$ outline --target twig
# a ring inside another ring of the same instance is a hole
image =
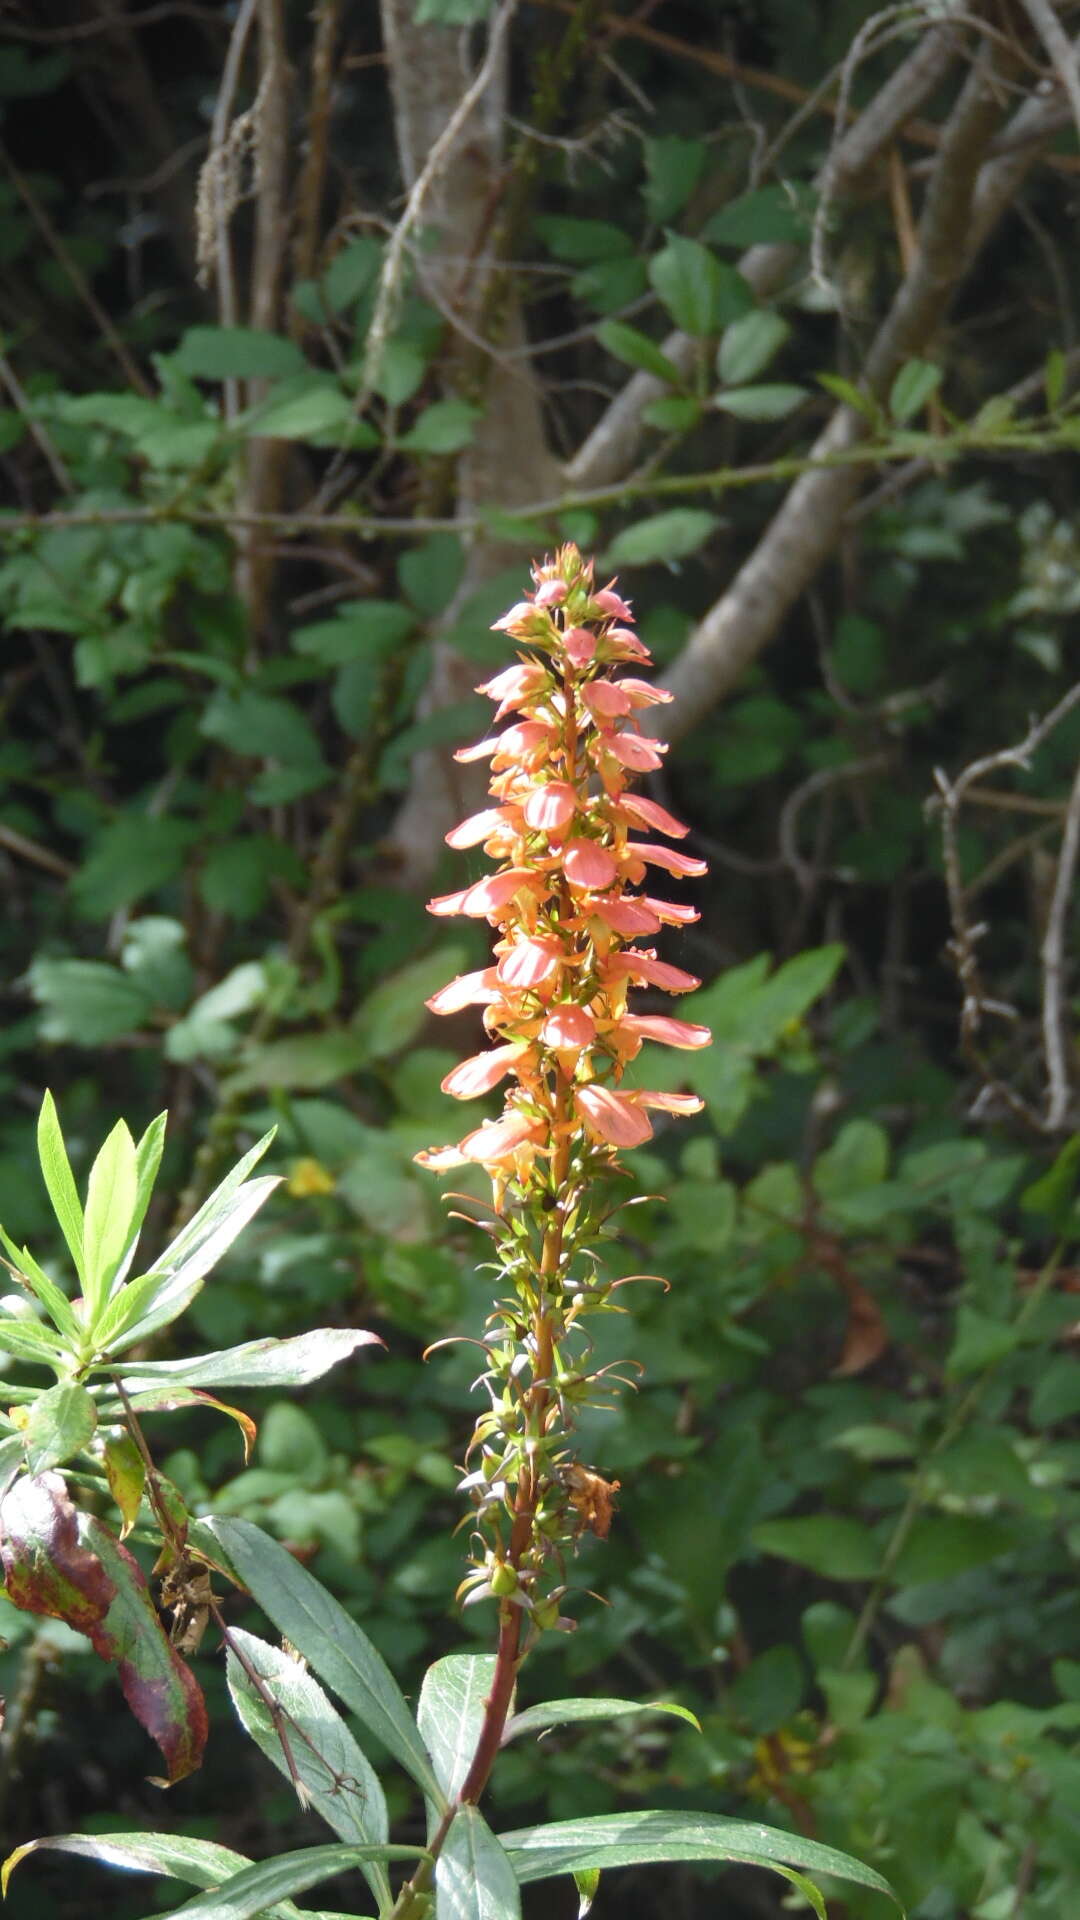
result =
[[[1071,1048],[1065,1009],[1065,941],[1080,850],[1080,766],[1079,762],[1067,808],[1065,825],[1041,955],[1043,974],[1043,1036],[1048,1078],[1047,1131],[1056,1131],[1066,1124],[1071,1094],[1068,1060]]]
[[[407,199],[405,209],[392,234],[381,273],[367,339],[360,390],[356,400],[356,412],[361,414],[371,395],[401,296],[408,242],[424,208],[427,199],[471,115],[486,92],[500,59],[503,42],[515,13],[519,0],[505,0],[492,22],[484,59],[432,147]]]
[[[1066,94],[1078,135],[1080,135],[1080,70],[1075,49],[1071,45],[1055,9],[1049,0],[1022,0],[1023,6],[1041,39],[1053,66],[1055,74]]]
[[[221,321],[224,326],[235,326],[239,317],[229,238],[229,225],[236,198],[225,182],[237,160],[235,150],[239,128],[247,115],[230,128],[230,121],[247,42],[258,8],[259,0],[242,0],[230,38],[212,122],[209,152],[200,174],[197,195],[197,257],[201,280],[204,284],[216,273]],[[233,420],[238,408],[238,384],[234,379],[224,382],[223,399],[226,420]]]
[[[38,446],[57,484],[64,493],[72,492],[71,476],[49,433],[36,415],[16,373],[5,355],[0,354],[0,379],[6,387],[15,407],[25,420],[30,434]]]
[[[15,856],[65,880],[70,880],[78,869],[46,847],[6,825],[0,824],[0,846]]]
[[[893,763],[893,756],[882,750],[839,765],[817,769],[788,796],[781,813],[778,830],[779,845],[784,864],[791,869],[801,887],[810,890],[820,870],[803,860],[797,846],[797,824],[803,809],[810,800],[823,793],[830,791],[839,783],[887,768]],[[856,876],[852,870],[836,869],[831,876],[840,880],[853,880]]]
[[[122,369],[126,380],[142,396],[151,397],[151,389],[82,271],[64,243],[33,189],[4,149],[0,147],[0,157],[11,181],[58,263],[95,321],[103,337]]]
[[[1015,1020],[1015,1010],[987,994],[978,963],[977,946],[986,926],[971,924],[968,909],[971,894],[962,877],[958,830],[960,807],[985,776],[1009,766],[1027,770],[1038,747],[1080,701],[1080,684],[1076,685],[1040,720],[1033,723],[1022,742],[973,761],[951,782],[941,768],[934,770],[942,816],[943,860],[952,931],[949,948],[963,992],[961,1037],[964,1049],[987,1085],[1025,1125],[1048,1131],[1058,1107],[1057,1091],[1064,1069],[1059,1059],[1059,1078],[1051,1082],[1050,1106],[1045,1122],[1035,1109],[996,1074],[977,1043],[985,1014]],[[1044,991],[1043,1024],[1048,1066],[1063,1043],[1060,992],[1064,930],[1052,942],[1049,925],[1043,948]],[[1072,843],[1067,854],[1064,840],[1053,898],[1064,921],[1079,847]],[[1065,826],[1074,820],[1073,835],[1080,841],[1080,799],[1075,788]],[[1054,1013],[1053,1034],[1049,1031],[1045,997],[1049,985]],[[1050,947],[1048,976],[1047,943]]]

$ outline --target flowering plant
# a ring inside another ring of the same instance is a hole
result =
[[[486,918],[496,931],[494,964],[451,981],[427,1004],[440,1015],[479,1005],[491,1045],[447,1074],[443,1090],[465,1100],[509,1082],[501,1115],[419,1158],[436,1172],[474,1165],[491,1177],[491,1199],[465,1196],[470,1218],[492,1238],[500,1289],[481,1341],[487,1404],[476,1424],[463,1481],[474,1511],[471,1563],[460,1590],[468,1604],[494,1599],[498,1621],[495,1654],[448,1655],[427,1671],[415,1715],[365,1632],[285,1547],[247,1520],[195,1516],[154,1464],[143,1417],[201,1402],[220,1386],[303,1384],[376,1337],[354,1330],[325,1330],[175,1362],[121,1356],[190,1306],[207,1272],[277,1183],[248,1177],[269,1139],[252,1149],[162,1257],[128,1280],[160,1158],[163,1120],[136,1145],[121,1122],[101,1151],[80,1200],[51,1100],[41,1109],[41,1167],[83,1291],[73,1300],[28,1252],[2,1237],[18,1293],[0,1304],[0,1350],[56,1374],[52,1389],[4,1383],[11,1411],[0,1419],[0,1554],[8,1599],[30,1611],[65,1619],[117,1666],[128,1702],[165,1754],[170,1782],[198,1764],[207,1727],[201,1691],[188,1662],[210,1620],[225,1644],[231,1696],[243,1726],[337,1839],[254,1864],[226,1848],[172,1834],[65,1835],[28,1843],[2,1870],[43,1846],[177,1879],[202,1890],[174,1911],[185,1920],[250,1920],[267,1910],[297,1916],[290,1896],[351,1868],[361,1870],[379,1920],[518,1920],[523,1884],[572,1872],[587,1912],[601,1869],[639,1862],[740,1860],[780,1872],[824,1920],[822,1892],[797,1869],[808,1867],[888,1894],[886,1882],[845,1855],[803,1837],[706,1813],[636,1811],[494,1833],[478,1809],[501,1745],[569,1722],[645,1711],[636,1701],[567,1698],[517,1709],[514,1691],[523,1660],[541,1634],[573,1627],[564,1611],[568,1562],[584,1532],[607,1535],[618,1486],[576,1455],[575,1417],[616,1385],[618,1375],[590,1368],[589,1314],[613,1310],[616,1287],[597,1262],[596,1241],[619,1206],[620,1153],[652,1136],[651,1114],[694,1113],[697,1097],[627,1085],[626,1072],[646,1041],[694,1049],[710,1041],[705,1027],[627,1006],[634,986],[683,993],[699,982],[640,942],[696,917],[693,909],[636,892],[650,864],[679,877],[702,874],[704,864],[636,833],[682,838],[687,829],[630,781],[660,766],[663,747],[639,732],[637,715],[668,696],[620,668],[649,660],[626,604],[569,545],[534,573],[535,591],[496,625],[521,645],[519,659],[484,687],[509,727],[458,757],[491,757],[494,803],[448,835],[453,847],[483,846],[498,862],[495,872],[429,904],[432,914]],[[393,1846],[382,1785],[331,1693],[413,1778],[429,1809],[426,1845]],[[283,1649],[226,1622],[213,1582],[226,1579],[251,1595],[286,1642]],[[173,1633],[167,1640],[125,1535],[153,1544]],[[119,1513],[118,1534],[97,1513],[106,1501]],[[652,1702],[650,1708],[695,1718],[683,1705]]]

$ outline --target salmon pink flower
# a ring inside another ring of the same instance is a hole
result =
[[[611,589],[613,585],[592,594],[593,603],[601,609],[604,614],[613,615],[622,620],[632,620],[633,616],[629,604]]]
[[[566,781],[552,780],[533,789],[524,802],[523,812],[526,823],[535,830],[560,834],[574,817],[577,806],[576,790]]]
[[[589,1134],[606,1144],[617,1147],[630,1147],[641,1144],[652,1136],[652,1125],[632,1095],[619,1092],[602,1085],[596,1084],[575,1088],[574,1104]]]
[[[507,828],[510,818],[510,809],[506,808],[486,809],[470,817],[446,834],[446,843],[457,850],[465,849],[482,843],[500,830]]]
[[[561,1002],[551,1007],[540,1033],[540,1039],[552,1049],[575,1049],[579,1051],[592,1045],[596,1038],[596,1021],[588,1010],[574,1002]]]
[[[597,639],[595,634],[587,628],[575,627],[563,634],[563,646],[568,660],[571,666],[578,669],[588,666],[595,657],[597,648]]]
[[[429,1010],[440,1015],[454,1014],[472,1005],[485,1005],[500,998],[496,968],[489,967],[457,977],[425,1002]]]
[[[520,1059],[525,1049],[519,1044],[510,1044],[492,1049],[463,1061],[443,1078],[440,1090],[459,1099],[471,1099],[489,1092],[512,1068]]]
[[[683,1021],[666,1015],[625,1014],[618,1024],[618,1031],[631,1034],[640,1040],[648,1038],[679,1049],[698,1049],[710,1044],[712,1036],[708,1027]]]
[[[618,868],[615,858],[608,849],[591,840],[577,839],[569,841],[563,851],[563,870],[571,886],[588,890],[599,891],[610,887],[617,878]]]
[[[626,792],[621,797],[615,810],[619,818],[628,818],[636,823],[664,833],[673,838],[685,838],[690,829],[679,821],[664,808],[649,798],[633,792]]]
[[[498,978],[505,985],[528,990],[536,987],[556,974],[564,963],[565,957],[563,946],[556,938],[549,936],[523,936],[513,941],[500,959],[496,970]]]

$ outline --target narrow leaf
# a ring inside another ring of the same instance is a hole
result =
[[[72,1303],[64,1292],[39,1265],[27,1246],[19,1249],[1,1227],[0,1240],[16,1273],[38,1299],[59,1331],[70,1339],[77,1339],[81,1331]]]
[[[55,1332],[32,1319],[8,1318],[0,1308],[0,1349],[27,1361],[53,1366],[67,1350],[64,1342]]]
[[[94,1326],[131,1236],[131,1224],[136,1204],[138,1183],[135,1143],[125,1122],[121,1120],[112,1130],[95,1159],[89,1176],[84,1227],[84,1290],[90,1326]]]
[[[81,1282],[85,1274],[83,1249],[84,1231],[83,1213],[67,1153],[54,1100],[50,1090],[45,1092],[39,1115],[37,1130],[37,1145],[40,1164],[52,1207],[67,1244]]]
[[[439,1920],[518,1920],[521,1910],[517,1876],[507,1855],[478,1810],[470,1804],[459,1808],[435,1867]]]
[[[637,1703],[615,1698],[598,1698],[582,1697],[542,1703],[526,1709],[509,1719],[503,1737],[503,1745],[523,1734],[544,1732],[558,1725],[622,1717],[650,1712],[666,1713],[684,1719],[701,1732],[699,1720],[690,1710],[676,1703],[664,1702]]]
[[[273,1623],[328,1685],[404,1766],[424,1792],[442,1808],[445,1799],[404,1698],[380,1654],[344,1609],[288,1551],[249,1521],[214,1517],[192,1528],[192,1541],[213,1560],[224,1556],[226,1570],[232,1570]]]
[[[132,1363],[124,1368],[124,1389],[135,1393],[166,1383],[191,1387],[275,1387],[308,1384],[365,1346],[384,1344],[377,1334],[364,1330],[326,1328],[283,1339],[270,1337],[186,1360]]]
[[[332,1844],[290,1852],[246,1868],[164,1916],[156,1912],[152,1920],[252,1920],[273,1904],[320,1882],[372,1861],[413,1861],[422,1856],[422,1849],[396,1846],[372,1846]]]
[[[482,1727],[486,1700],[490,1692],[495,1668],[494,1657],[486,1655],[450,1655],[435,1662],[427,1671],[422,1684],[417,1713],[418,1725],[447,1798],[453,1802],[464,1783]]]
[[[678,1814],[660,1810],[596,1816],[521,1829],[499,1836],[521,1884],[594,1867],[658,1863],[729,1860],[776,1869],[793,1867],[824,1873],[896,1898],[887,1882],[872,1869],[839,1850],[795,1834],[754,1823],[736,1821],[706,1813]]]
[[[389,1831],[387,1809],[380,1781],[345,1723],[315,1679],[291,1655],[240,1629],[230,1630],[227,1675],[232,1700],[242,1724],[268,1759],[298,1789],[344,1843],[385,1844]],[[389,1884],[379,1863],[371,1863],[364,1871],[378,1906],[388,1905]],[[281,1717],[278,1723],[252,1681],[249,1669],[264,1683]]]

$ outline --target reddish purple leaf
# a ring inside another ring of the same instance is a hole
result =
[[[116,1666],[126,1700],[136,1718],[162,1750],[169,1785],[199,1767],[207,1735],[207,1712],[197,1681],[167,1639],[150,1598],[145,1577],[132,1556],[97,1518],[76,1512],[59,1472],[19,1478],[0,1504],[0,1551],[7,1597],[23,1610],[60,1619],[87,1635],[99,1656]]]

